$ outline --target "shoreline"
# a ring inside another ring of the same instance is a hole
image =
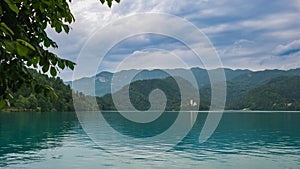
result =
[[[288,110],[236,110],[212,111],[207,110],[201,111],[196,111],[192,110],[190,111],[180,111],[183,112],[187,112],[185,113],[194,112],[203,113],[207,113],[211,112],[212,113],[272,113],[276,112],[291,113],[300,113],[300,110],[292,110],[294,111]],[[21,109],[25,111],[12,111],[0,110],[0,113],[59,113],[63,112],[65,113],[67,112],[74,113],[72,112],[76,113],[76,111],[52,111],[54,112],[44,111],[46,112],[32,110],[30,109]],[[86,110],[88,111],[77,111],[78,112],[101,112],[108,113],[127,112],[132,112],[136,113],[139,112],[143,113],[148,111],[115,111],[117,110],[92,111]],[[166,112],[180,112],[178,111],[163,111]],[[153,112],[162,112],[160,111],[150,111]]]

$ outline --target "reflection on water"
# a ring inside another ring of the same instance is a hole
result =
[[[116,113],[108,112],[103,112],[102,114],[105,119],[110,125],[115,130],[120,132],[125,135],[137,138],[141,138],[150,137],[160,134],[169,128],[174,122],[178,116],[178,112],[163,112],[160,117],[149,123],[139,123],[133,122],[129,120],[124,117],[119,113],[115,112]],[[140,113],[138,112],[133,112],[136,113]],[[130,113],[132,112],[128,112],[126,113]]]
[[[63,146],[62,142],[64,134],[69,131],[76,123],[76,114],[72,113],[28,113],[30,112],[22,113],[0,113],[0,167],[8,164],[6,163],[17,163],[20,161],[24,162],[32,160],[40,160],[44,158],[36,155],[35,152],[44,149],[51,149],[58,146]]]
[[[76,117],[76,113],[0,113],[0,167],[11,168],[123,168],[239,168],[299,168],[300,164],[300,113],[292,112],[228,112],[224,113],[223,117],[216,131],[208,141],[202,144],[198,142],[200,132],[206,117],[207,113],[199,112],[197,118],[197,112],[186,112],[190,114],[191,125],[194,120],[197,120],[191,131],[177,146],[167,152],[156,151],[157,156],[150,158],[138,158],[130,155],[126,158],[116,156],[108,153],[99,146],[93,143],[83,131]],[[176,113],[172,112],[164,114],[163,118],[151,124],[138,126],[120,117],[118,113],[108,112],[105,115],[111,126],[120,132],[127,135],[137,137],[149,137],[161,132],[169,125],[173,122],[176,117]],[[111,147],[117,151],[129,151],[135,146],[112,140]],[[114,133],[103,132],[108,137]],[[151,149],[152,147],[144,147]]]
[[[218,154],[232,154],[253,156],[269,158],[279,155],[294,155],[300,160],[300,149],[300,127],[299,123],[300,117],[300,113],[284,113],[280,112],[276,113],[265,112],[265,113],[259,112],[261,113],[225,113],[222,120],[213,136],[211,137],[209,141],[203,144],[198,144],[197,139],[199,124],[198,122],[190,133],[181,144],[178,145],[173,149],[181,151],[199,153],[209,153],[209,159],[214,157],[217,161]]]

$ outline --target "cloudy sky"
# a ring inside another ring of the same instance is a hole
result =
[[[174,15],[181,18],[194,25],[206,35],[211,42],[220,57],[223,67],[238,69],[249,69],[253,70],[274,69],[288,69],[300,67],[300,0],[254,0],[250,1],[240,0],[200,0],[194,1],[172,0],[121,0],[121,4],[114,4],[111,9],[106,6],[101,5],[98,0],[77,0],[70,3],[71,9],[77,21],[71,25],[72,29],[68,35],[63,33],[57,34],[49,29],[48,32],[49,36],[58,43],[59,49],[54,50],[60,57],[69,59],[76,62],[85,44],[96,44],[93,48],[98,48],[100,42],[95,42],[95,39],[100,39],[104,37],[117,37],[119,33],[101,32],[101,30],[111,24],[125,17],[140,13],[162,13]],[[143,25],[144,20],[142,19],[131,23],[123,24],[118,31],[131,31],[133,36],[123,39],[110,50],[98,66],[97,71],[107,70],[112,72],[120,69],[161,68],[184,67],[203,66],[196,58],[194,53],[186,46],[179,41],[173,38],[155,34],[134,34],[135,30],[131,30],[131,25],[140,23],[142,27],[159,27],[160,23],[153,25]],[[70,80],[72,77],[72,71],[64,71],[59,75],[65,80]],[[95,58],[99,57],[99,50],[89,50],[88,54],[85,51],[82,55],[90,55]],[[88,67],[90,62],[94,62],[92,58],[86,57],[87,62],[83,63]],[[169,30],[181,26],[174,24],[169,26]],[[181,66],[178,62],[178,57],[184,62],[185,66]],[[81,76],[89,76],[82,72]],[[126,62],[126,64],[119,64]]]

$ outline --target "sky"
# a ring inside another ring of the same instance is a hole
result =
[[[101,57],[98,49],[105,41],[100,43],[96,40],[106,38],[109,42],[113,39],[117,38],[122,34],[114,31],[103,31],[104,28],[112,27],[112,24],[125,17],[131,16],[141,13],[160,13],[174,15],[190,23],[196,27],[208,38],[219,57],[223,67],[235,69],[248,69],[253,70],[276,69],[281,69],[286,70],[300,67],[300,0],[254,0],[250,1],[240,0],[200,0],[194,1],[172,0],[121,0],[120,4],[114,3],[112,9],[102,4],[97,0],[77,0],[70,3],[71,10],[75,17],[75,22],[71,25],[72,29],[69,34],[62,33],[58,34],[49,28],[47,29],[48,34],[58,45],[59,49],[51,49],[60,57],[65,58],[77,62],[78,58],[87,55],[83,64],[87,67],[95,66],[90,63]],[[119,32],[126,31],[132,33],[132,36],[121,40],[112,47],[104,57],[101,63],[97,64],[96,73],[100,71],[109,71],[113,72],[125,69],[146,69],[182,67],[186,68],[193,67],[203,67],[203,62],[202,64],[190,48],[176,38],[155,34],[134,34],[135,30],[132,29],[132,24],[151,29],[156,29],[163,25],[162,21],[156,21],[155,24],[145,24],[147,17],[133,22],[125,23],[118,27]],[[71,80],[73,76],[73,72],[69,70],[63,70],[59,75],[65,80]],[[167,29],[171,30],[179,28],[181,24],[172,24]],[[79,78],[85,76],[92,76],[87,73],[81,73],[74,78]],[[82,52],[87,45],[90,45],[88,51]],[[183,30],[182,34],[188,36],[187,30]]]

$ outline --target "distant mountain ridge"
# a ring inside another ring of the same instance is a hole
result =
[[[184,108],[187,110],[208,110],[210,106],[211,87],[207,71],[199,68],[191,68],[192,76],[196,77],[196,84],[190,83],[189,76],[181,77],[189,70],[183,69],[159,70],[144,70],[137,74],[138,70],[121,71],[115,74],[108,72],[102,72],[93,78],[83,78],[78,81],[78,84],[89,87],[91,82],[96,84],[96,93],[101,91],[103,96],[96,98],[98,105],[93,104],[95,97],[83,92],[72,91],[70,87],[64,84],[60,78],[50,78],[37,72],[32,70],[32,75],[42,84],[46,84],[53,89],[58,97],[56,100],[54,96],[47,96],[40,93],[35,93],[32,88],[26,87],[19,93],[14,93],[15,102],[13,102],[11,106],[1,110],[0,111],[74,111],[74,106],[73,102],[76,102],[77,110],[84,111],[92,111],[100,109],[105,110],[117,110],[118,106],[123,106],[121,110],[153,110],[161,108],[164,103],[164,94],[167,100],[165,110],[178,110]],[[227,79],[227,87],[226,110],[279,110],[300,111],[300,68],[285,71],[281,70],[268,70],[262,71],[238,70],[224,69]],[[163,90],[163,94],[153,96],[152,92],[159,91],[155,89]],[[187,90],[186,94],[182,95],[180,88],[183,84]],[[110,95],[111,85],[117,86],[117,90]],[[120,102],[115,103],[111,98],[116,95]],[[119,76],[118,81],[113,82],[114,75]],[[128,95],[133,107],[128,105]],[[131,83],[130,76],[135,76]],[[212,72],[218,70],[211,70]]]
[[[183,69],[170,69],[162,70],[158,69],[150,70],[124,70],[116,73],[106,72],[101,72],[95,76],[91,77],[87,77],[76,80],[72,82],[64,82],[71,86],[73,90],[81,92],[87,95],[96,96],[103,96],[112,92],[116,92],[121,89],[125,86],[133,82],[140,80],[163,79],[168,77],[172,75],[172,77],[176,76],[181,77],[187,80],[191,77],[186,76],[187,72],[192,72],[193,75],[197,82],[197,84],[192,84],[200,88],[204,87],[210,84],[209,76],[208,75],[207,70],[200,68]],[[300,76],[300,68],[296,69],[286,70],[269,70],[259,71],[243,70],[239,69],[235,70],[224,68],[224,71],[226,76],[226,80],[229,84],[239,84],[247,86],[247,88],[258,85],[258,84],[276,77],[285,76]],[[112,83],[113,78],[119,79],[113,85]],[[211,72],[215,71],[218,69],[210,70]],[[132,80],[127,77],[134,77]],[[111,86],[113,86],[114,91],[112,91]],[[92,90],[95,84],[95,90]]]

